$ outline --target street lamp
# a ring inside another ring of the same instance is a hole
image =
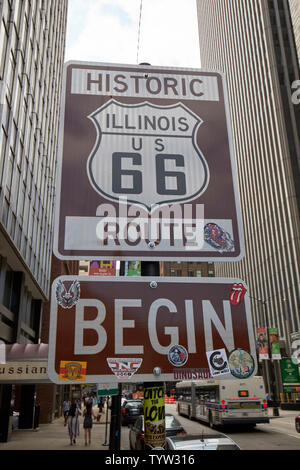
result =
[[[282,302],[284,303],[283,314],[284,324],[285,328],[286,344],[286,348],[287,356],[290,357],[291,357],[290,338],[290,334],[291,332],[287,315],[286,316],[286,311],[287,299],[285,298],[281,298]]]
[[[277,386],[276,386],[278,382],[277,378],[276,369],[274,370],[273,364],[271,360],[267,359],[267,362],[263,362],[264,366],[263,368],[265,372],[264,377],[265,375],[267,386],[268,392],[271,392],[274,401],[278,402],[277,401],[278,394],[277,393]],[[250,298],[258,302],[263,305],[263,316],[262,314],[264,326],[268,334],[269,324],[268,326],[267,306],[268,300],[265,300],[258,298],[249,295]]]

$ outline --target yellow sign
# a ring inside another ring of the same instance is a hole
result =
[[[165,439],[166,435],[165,430],[165,412],[164,389],[164,385],[157,385],[155,386],[148,386],[144,388],[144,410],[145,432],[145,444],[151,447],[162,447],[165,443]]]
[[[60,367],[59,380],[66,381],[85,381],[86,377],[86,372],[87,364],[86,362],[64,361],[60,361]]]

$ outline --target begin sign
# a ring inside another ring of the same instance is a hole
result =
[[[194,378],[214,376],[223,372],[222,378],[229,378],[240,373],[242,378],[256,372],[256,347],[254,337],[248,295],[244,295],[239,303],[233,305],[230,300],[231,285],[238,283],[246,288],[241,281],[234,279],[208,278],[161,278],[145,277],[132,279],[62,276],[54,281],[52,288],[48,374],[53,383],[94,383],[122,381],[164,381],[181,380],[187,372]],[[230,356],[234,358],[235,373],[230,372]],[[253,364],[243,364],[243,357],[252,358]],[[219,363],[227,360],[226,369]],[[244,365],[247,373],[243,375]]]

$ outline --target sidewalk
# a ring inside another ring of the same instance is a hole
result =
[[[76,444],[70,445],[70,441],[68,433],[68,427],[64,425],[64,417],[55,419],[52,423],[46,424],[41,424],[37,430],[30,429],[28,430],[21,430],[17,429],[12,432],[9,442],[4,443],[0,442],[0,451],[9,450],[64,450],[78,450],[82,451],[87,450],[109,450],[108,445],[103,444],[109,442],[110,418],[110,410],[108,414],[108,422],[106,431],[106,410],[102,414],[100,422],[93,422],[91,438],[91,445],[85,446],[85,442],[83,424],[83,418],[80,416],[80,434],[76,439]]]
[[[109,443],[110,421],[110,410],[108,414],[108,422],[106,431],[106,408],[102,414],[100,423],[93,422],[92,435],[92,441],[90,446],[85,446],[83,423],[83,418],[80,416],[80,435],[76,440],[76,445],[70,445],[68,432],[68,428],[64,426],[64,418],[55,419],[52,423],[46,424],[41,424],[38,430],[14,430],[10,439],[7,443],[0,443],[0,451],[9,450],[54,450],[58,451],[63,450],[78,450],[82,451],[87,450],[104,450],[108,452],[109,448],[107,444],[105,447],[104,443]],[[278,420],[282,421],[286,426],[287,431],[290,429],[295,431],[295,417],[300,411],[286,410],[279,409],[279,416],[273,416],[273,408],[269,408],[268,411],[271,424]],[[171,409],[173,405],[168,405]]]
[[[269,408],[268,409],[268,415],[270,419],[277,419],[284,418],[288,421],[290,421],[293,426],[295,425],[294,420],[295,422],[295,418],[300,412],[299,410],[283,410],[280,408],[278,408],[279,414],[279,416],[274,416],[273,414],[273,410],[275,410],[271,407]]]

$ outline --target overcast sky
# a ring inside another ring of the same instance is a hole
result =
[[[137,58],[138,32],[141,0],[69,0],[66,49],[65,61],[71,60],[131,64],[136,64],[142,62],[148,62],[152,65],[200,68],[196,6],[196,0],[142,0],[142,8],[139,53]]]

